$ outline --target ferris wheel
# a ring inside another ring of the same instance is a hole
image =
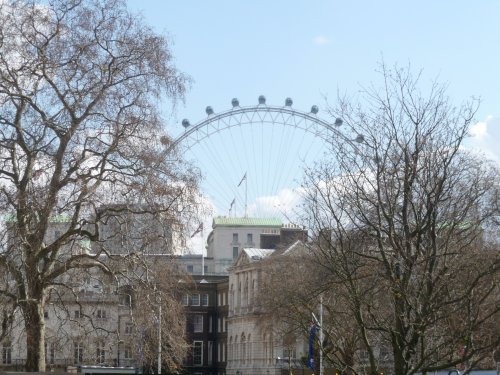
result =
[[[235,98],[230,101],[233,107],[217,114],[211,106],[206,107],[206,118],[194,124],[185,118],[182,122],[185,131],[177,137],[173,143],[185,158],[193,163],[200,171],[203,178],[201,186],[202,192],[213,207],[214,215],[230,216],[267,217],[290,218],[300,202],[301,179],[304,168],[322,159],[329,148],[332,137],[345,137],[338,129],[342,124],[342,119],[337,118],[330,122],[318,116],[319,108],[314,104],[308,112],[294,109],[292,98],[286,98],[283,106],[267,105],[265,96],[261,95],[258,99],[258,104],[251,106],[240,106],[239,100]],[[359,135],[354,141],[363,142]],[[353,140],[345,138],[349,143]]]

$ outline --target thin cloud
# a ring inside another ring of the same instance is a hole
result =
[[[319,36],[315,36],[312,41],[313,41],[313,44],[318,45],[325,45],[330,43],[330,39],[327,37],[323,35],[317,35]]]
[[[500,161],[500,153],[498,146],[500,139],[500,118],[498,117],[488,116],[485,120],[477,123],[472,126],[469,132],[471,137],[467,140],[466,145],[469,148],[484,154],[489,158],[496,161]]]
[[[481,138],[485,137],[487,134],[487,123],[485,122],[478,122],[470,128],[470,135],[474,137]]]

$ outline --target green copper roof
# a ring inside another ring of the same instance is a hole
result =
[[[71,221],[71,217],[67,215],[54,215],[50,216],[49,221],[52,223],[68,223]],[[15,214],[6,214],[3,219],[4,221],[9,223],[13,223],[17,221],[17,218]]]
[[[269,226],[282,227],[282,221],[277,218],[264,218],[234,217],[215,217],[213,221],[213,226]]]

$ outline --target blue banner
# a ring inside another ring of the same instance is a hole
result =
[[[316,325],[312,325],[310,329],[309,336],[309,352],[308,367],[312,370],[314,370],[314,344],[316,335],[318,328]]]

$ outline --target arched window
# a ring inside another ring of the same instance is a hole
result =
[[[233,357],[232,357],[234,361],[240,360],[239,359],[239,353],[238,342],[238,338],[236,335],[234,339],[233,349],[232,351]]]
[[[252,357],[252,349],[251,334],[249,334],[247,340],[247,359],[248,363],[251,363]]]
[[[263,336],[263,341],[262,339],[263,345],[263,361],[266,365],[267,363],[269,353],[268,352],[268,347],[267,336],[265,333]]]
[[[241,349],[240,358],[243,364],[245,363],[246,357],[246,346],[245,335],[246,334],[242,333],[240,343]]]

